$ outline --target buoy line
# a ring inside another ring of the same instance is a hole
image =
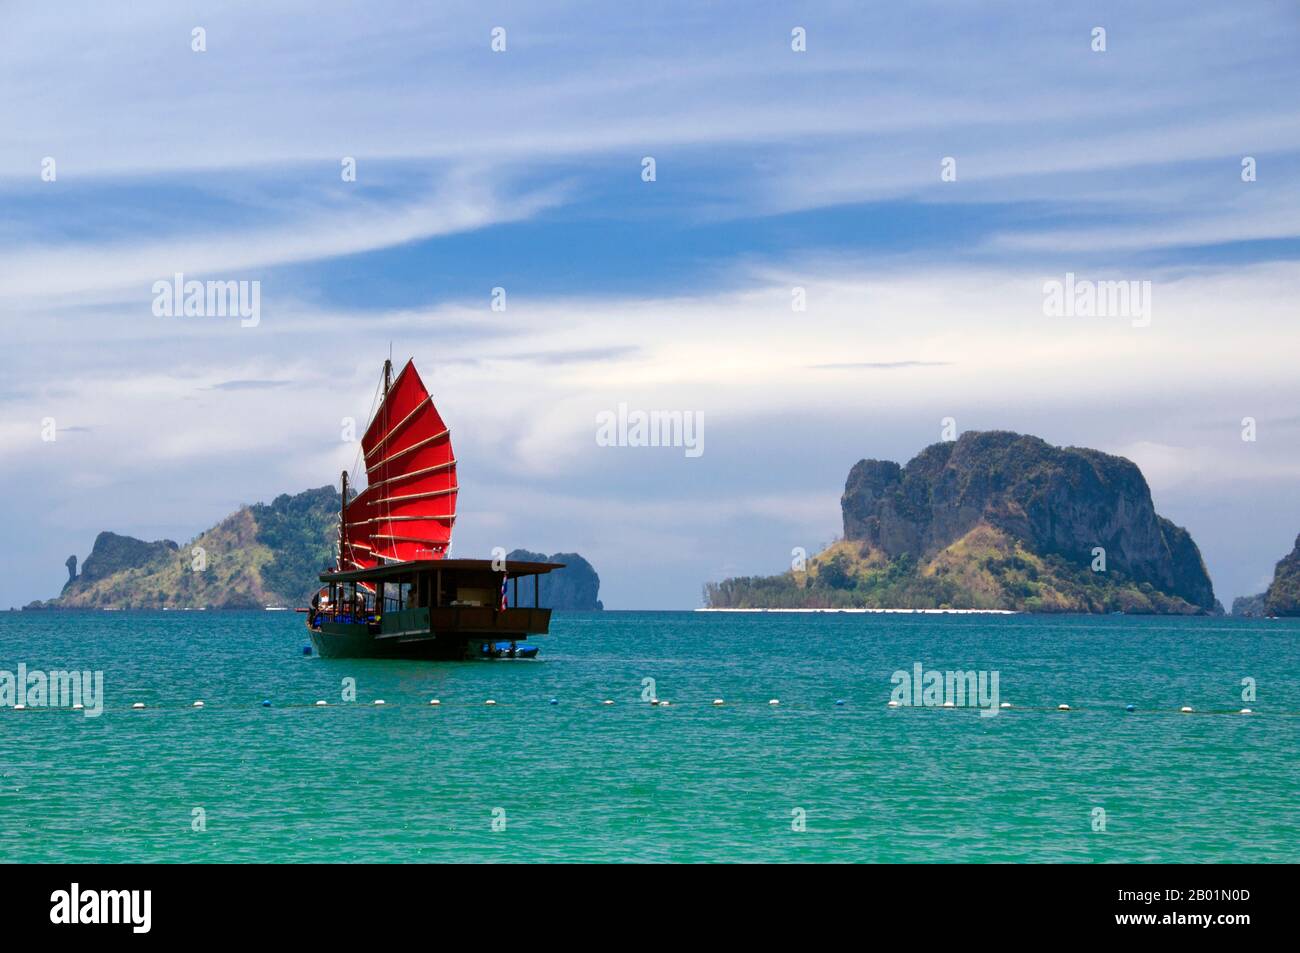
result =
[[[891,699],[882,705],[852,705],[846,698],[836,698],[823,704],[789,705],[774,697],[764,702],[758,697],[737,701],[716,697],[681,702],[663,699],[617,701],[611,698],[585,699],[567,703],[556,695],[535,701],[540,706],[583,709],[616,707],[717,709],[722,707],[779,710],[843,712],[846,708],[861,713],[881,710],[934,709],[944,711],[986,711],[981,705],[957,706],[951,702],[935,705],[905,705]],[[270,699],[239,705],[211,704],[205,701],[162,703],[135,701],[116,707],[104,706],[99,712],[246,711],[256,709],[294,710],[312,708],[418,708],[422,709],[503,707],[527,708],[530,702],[503,702],[490,697],[450,702],[435,698],[393,703],[381,698],[365,701],[334,702],[325,700],[277,703]],[[1077,714],[1115,713],[1150,715],[1173,714],[1300,717],[1300,711],[1290,710],[1263,712],[1248,708],[1213,708],[1197,709],[1186,705],[1175,708],[1143,708],[1129,702],[1080,707],[1066,703],[1046,706],[1030,706],[1001,702],[998,707],[999,713],[1014,712]],[[58,707],[17,704],[3,708],[14,712],[76,712],[85,715],[85,706],[80,704]]]

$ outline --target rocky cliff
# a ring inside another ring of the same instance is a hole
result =
[[[586,559],[575,553],[556,553],[550,556],[525,550],[517,549],[507,555],[507,560],[550,562],[564,563],[566,567],[540,577],[540,599],[543,606],[556,609],[575,610],[599,610],[604,608],[598,597],[600,583],[598,574]],[[524,603],[530,605],[531,593],[520,593]]]
[[[1148,486],[1138,467],[1128,460],[1089,449],[1055,447],[1036,437],[1006,432],[968,432],[955,441],[928,446],[905,466],[890,461],[862,460],[850,470],[842,499],[844,540],[813,559],[807,569],[786,574],[789,592],[765,583],[768,596],[803,604],[858,605],[900,608],[998,608],[1040,611],[1205,613],[1219,611],[1200,552],[1188,533],[1155,512]],[[760,598],[753,581],[730,580],[708,590],[711,605]]]
[[[1235,597],[1232,603],[1231,612],[1232,616],[1253,617],[1264,617],[1268,615],[1266,607],[1265,595],[1261,593],[1256,595]]]
[[[1000,531],[1041,555],[1056,555],[1081,566],[1091,566],[1096,546],[1105,550],[1106,569],[1208,610],[1214,607],[1213,589],[1197,547],[1186,531],[1156,514],[1145,479],[1133,462],[1093,450],[1054,447],[1039,438],[1006,432],[968,432],[955,441],[929,446],[903,468],[891,462],[863,460],[851,469],[842,501],[845,540],[862,540],[891,558],[905,554],[919,560],[929,559],[982,524]]]
[[[1276,616],[1300,616],[1300,536],[1298,536],[1294,547],[1291,553],[1278,562],[1273,580],[1263,596],[1266,614]]]
[[[76,593],[86,590],[98,582],[125,571],[139,569],[170,560],[178,551],[178,544],[169,540],[147,542],[131,537],[105,531],[96,536],[91,552],[82,565],[80,576],[75,571],[75,556],[70,556],[66,564],[71,575],[63,590],[63,594]]]

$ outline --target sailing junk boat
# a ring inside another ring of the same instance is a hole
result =
[[[319,575],[322,585],[308,610],[307,625],[317,653],[324,657],[399,657],[457,659],[471,657],[532,656],[537,650],[516,645],[524,636],[548,632],[551,609],[539,607],[540,575],[563,568],[563,564],[446,558],[455,519],[458,486],[450,433],[410,360],[393,380],[391,361],[385,361],[381,401],[361,440],[367,486],[349,500],[348,472],[342,473],[342,498],[336,567]],[[532,607],[520,605],[520,578],[532,578]]]

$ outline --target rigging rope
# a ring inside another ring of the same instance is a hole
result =
[[[347,544],[347,530],[341,518],[338,529],[338,568],[342,570],[345,550]],[[362,459],[362,450],[360,438],[357,439],[357,451],[352,465],[349,470],[349,486],[355,488],[360,464]],[[376,386],[371,405],[366,417],[367,427],[372,418],[379,400],[379,395],[382,388],[383,378],[381,370],[380,379]],[[351,555],[350,547],[349,546],[348,559]]]
[[[376,386],[371,405],[366,417],[367,428],[372,420],[379,401],[383,383],[383,372],[381,371],[379,380]],[[363,454],[360,439],[358,439],[356,455],[350,473],[350,483],[355,486],[357,479],[358,468],[363,458]]]

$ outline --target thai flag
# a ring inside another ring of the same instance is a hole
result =
[[[503,574],[501,589],[501,600],[500,609],[504,611],[508,608],[507,583],[508,585],[508,574]]]

